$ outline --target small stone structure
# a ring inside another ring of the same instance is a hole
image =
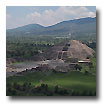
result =
[[[78,63],[78,58],[68,58],[64,61],[67,62],[74,63]]]
[[[89,65],[91,63],[90,59],[84,59],[77,62],[82,64],[86,65]]]

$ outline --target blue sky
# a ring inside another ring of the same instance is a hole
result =
[[[62,21],[74,19],[78,18],[89,17],[95,17],[96,15],[96,7],[94,6],[88,6],[84,7],[83,5],[83,7],[77,6],[78,7],[74,6],[66,6],[68,7],[62,6],[7,6],[6,9],[6,11],[7,29],[11,28],[15,28],[21,26],[29,24],[33,24],[36,23],[44,26],[48,26],[53,25],[57,23]]]

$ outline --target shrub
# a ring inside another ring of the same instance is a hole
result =
[[[55,91],[53,92],[58,93],[59,89],[58,85],[55,86]]]
[[[87,75],[89,74],[89,72],[85,70],[84,74]]]

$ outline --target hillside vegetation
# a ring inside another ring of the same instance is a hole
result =
[[[13,29],[11,29],[7,30],[7,34],[8,36],[21,35],[19,36],[23,35],[21,36],[26,35],[26,36],[29,35],[36,35],[34,36],[43,35],[52,35],[56,36],[55,35],[59,36],[68,35],[70,33],[72,33],[74,35],[80,35],[78,34],[83,35],[83,34],[85,35],[90,34],[90,36],[94,34],[96,34],[96,17],[94,18],[89,17],[87,18],[83,18],[66,21],[63,21],[57,24],[51,26],[45,27],[38,24],[31,24],[20,27]]]

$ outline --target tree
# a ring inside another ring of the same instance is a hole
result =
[[[48,85],[46,83],[45,87],[45,91],[48,91]]]
[[[76,70],[80,70],[80,72],[82,68],[83,67],[78,64],[76,64],[75,67]]]
[[[74,90],[73,90],[71,95],[74,96],[76,95],[74,94],[76,94]]]
[[[15,82],[14,81],[13,86],[15,89],[18,89],[19,85]]]
[[[93,63],[91,61],[89,64],[89,69],[93,68]]]
[[[53,92],[58,93],[59,89],[58,85],[55,86],[55,91]]]
[[[87,75],[88,75],[89,72],[85,70],[84,74]]]

